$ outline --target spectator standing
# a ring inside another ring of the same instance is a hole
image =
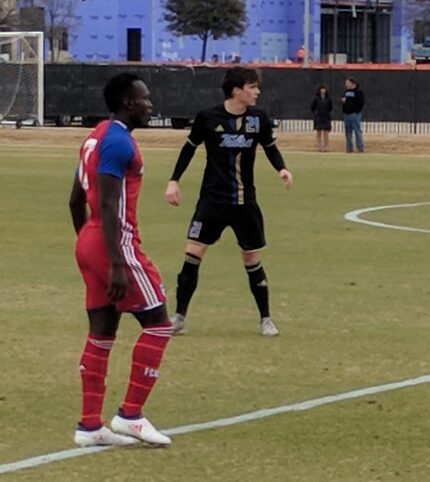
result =
[[[346,152],[351,153],[353,152],[353,132],[355,136],[356,147],[359,152],[364,152],[364,145],[361,127],[361,114],[365,103],[364,94],[356,80],[353,78],[348,78],[345,82],[345,91],[341,100],[343,105],[344,120],[346,141]]]
[[[296,52],[296,62],[300,64],[302,64],[304,63],[305,55],[305,49],[303,45],[299,47]]]
[[[328,87],[324,84],[320,84],[311,105],[311,110],[314,115],[314,129],[316,132],[316,144],[319,151],[328,151],[329,145],[329,134],[331,130],[331,123],[332,101],[330,97]]]

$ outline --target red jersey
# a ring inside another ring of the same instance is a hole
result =
[[[80,160],[78,172],[80,182],[86,193],[86,197],[90,210],[88,225],[94,227],[101,227],[101,223],[99,211],[99,195],[97,181],[97,174],[109,174],[122,180],[122,190],[118,212],[121,229],[121,245],[127,245],[134,241],[140,242],[137,226],[137,202],[142,181],[143,167],[143,161],[136,142],[123,122],[115,120],[101,121],[85,140],[80,150]]]
[[[102,121],[85,140],[81,148],[78,174],[80,182],[86,194],[86,200],[90,208],[90,217],[79,233],[76,246],[76,258],[86,285],[86,309],[96,309],[112,304],[106,295],[109,284],[109,275],[110,263],[104,239],[99,209],[99,194],[97,180],[97,174],[107,174],[122,180],[122,189],[118,209],[118,216],[120,220],[121,236],[120,242],[129,281],[125,297],[115,305],[117,311],[137,312],[153,309],[164,304],[165,298],[161,278],[157,269],[140,249],[140,242],[137,226],[137,202],[142,181],[143,163],[136,143],[125,125],[117,120]]]

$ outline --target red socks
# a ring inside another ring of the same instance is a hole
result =
[[[107,372],[108,359],[115,337],[99,336],[89,333],[87,340],[80,362],[80,370],[82,382],[82,411],[80,425],[87,430],[92,430],[100,428],[102,424],[101,415],[105,392],[105,379]]]
[[[127,393],[120,410],[121,415],[128,418],[139,418],[141,415],[141,409],[155,384],[159,375],[158,371],[164,351],[172,334],[172,324],[168,321],[165,323],[144,328],[134,347],[132,358],[132,365]]]
[[[141,417],[141,410],[159,375],[158,370],[165,349],[172,333],[172,326],[170,322],[145,328],[135,344],[132,357],[132,365],[127,393],[120,411],[123,417],[137,418]],[[80,370],[82,382],[82,411],[80,425],[83,429],[92,430],[99,429],[102,425],[101,415],[106,387],[105,382],[109,355],[116,337],[99,336],[89,333],[87,340],[80,362]]]

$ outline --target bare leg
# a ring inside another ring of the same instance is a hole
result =
[[[323,145],[323,149],[324,151],[328,151],[329,149],[329,132],[330,131],[326,130],[324,131],[323,132],[323,140],[324,138]]]
[[[318,130],[316,131],[317,139],[317,148],[320,152],[322,149],[322,131]]]

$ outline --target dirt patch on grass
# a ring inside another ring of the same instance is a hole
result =
[[[50,147],[78,147],[90,130],[86,128],[41,128],[37,129],[25,128],[19,130],[11,128],[0,128],[0,146],[12,145]],[[381,135],[369,134],[365,136],[366,152],[373,153],[390,153],[424,155],[430,155],[430,137],[422,135],[411,136],[403,135]],[[142,147],[161,148],[181,148],[189,132],[188,130],[157,129],[144,129],[135,131],[134,135]],[[278,137],[278,145],[282,150],[291,151],[315,151],[315,137],[313,132],[307,133],[291,133],[279,132]],[[343,134],[332,134],[330,150],[334,152],[345,152],[345,142]]]

